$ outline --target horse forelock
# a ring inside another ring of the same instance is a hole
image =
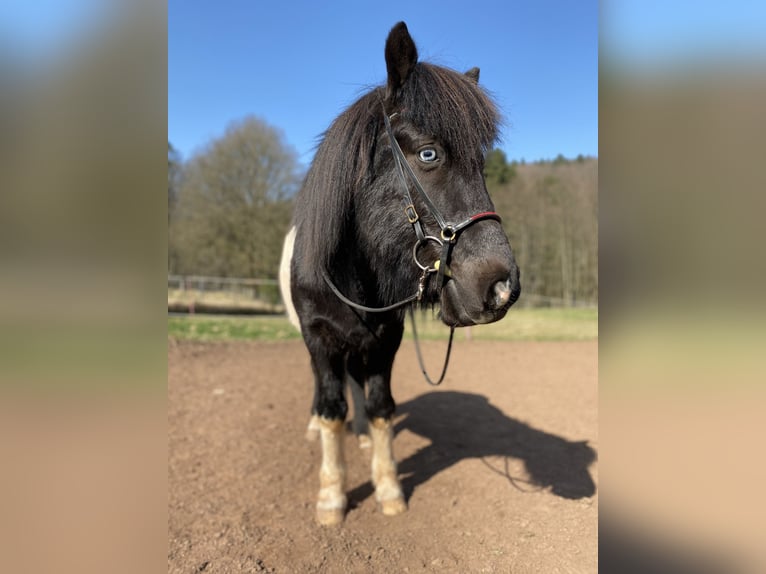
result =
[[[427,63],[418,63],[397,97],[397,106],[404,120],[410,123],[422,133],[436,137],[447,149],[455,168],[467,173],[475,173],[482,165],[484,156],[498,139],[501,118],[496,106],[488,94],[470,76]]]

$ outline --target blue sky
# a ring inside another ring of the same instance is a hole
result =
[[[766,3],[762,0],[731,0],[724,2],[717,0],[616,0],[605,3],[602,13],[601,38],[610,57],[625,66],[646,69],[668,67],[693,61],[712,64],[721,60],[732,62],[762,59],[766,53]]]
[[[297,150],[301,163],[310,162],[318,137],[338,114],[368,88],[385,82],[384,43],[389,29],[399,20],[406,21],[422,59],[463,71],[478,65],[481,69],[481,83],[494,95],[506,119],[501,146],[510,160],[552,158],[560,153],[568,157],[598,154],[598,3],[594,1],[501,1],[467,2],[463,0],[435,2],[390,1],[380,2],[346,1],[229,1],[170,0],[168,4],[168,138],[186,159],[224,131],[229,122],[254,114],[283,131],[286,141]]]
[[[213,138],[221,135],[229,123],[254,113],[282,130],[305,164],[311,159],[316,138],[340,111],[366,88],[385,81],[383,46],[388,29],[399,19],[406,20],[424,59],[463,70],[478,64],[482,70],[482,82],[495,96],[507,119],[502,147],[511,160],[598,154],[597,89],[599,26],[603,52],[624,69],[653,69],[684,60],[743,62],[763,62],[766,50],[766,3],[761,0],[615,0],[602,3],[600,18],[597,0],[542,0],[406,2],[275,0],[168,0],[168,137],[186,158]],[[0,2],[0,56],[34,64],[67,52],[70,44],[105,27],[129,0],[30,0],[26,2]]]

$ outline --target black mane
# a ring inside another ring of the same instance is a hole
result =
[[[434,136],[443,143],[454,163],[454,169],[467,174],[482,169],[484,156],[498,137],[499,113],[491,98],[470,76],[427,63],[417,63],[407,81],[392,98],[384,102],[385,88],[379,87],[369,91],[342,113],[324,134],[298,198],[302,209],[296,211],[294,223],[315,240],[311,241],[303,255],[307,260],[326,266],[338,250],[346,224],[352,214],[355,190],[367,185],[381,174],[375,171],[378,137],[383,129],[383,113],[399,112],[403,119],[424,133]]]

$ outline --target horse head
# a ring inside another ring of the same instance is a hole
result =
[[[435,271],[429,281],[425,303],[440,303],[440,318],[450,326],[463,326],[492,322],[502,318],[520,294],[519,269],[487,190],[483,175],[484,156],[496,139],[499,115],[495,106],[478,84],[479,70],[475,67],[464,74],[418,61],[417,49],[404,23],[399,23],[391,31],[386,42],[385,55],[388,74],[382,105],[386,130],[380,129],[377,163],[381,172],[376,190],[378,203],[387,202],[388,206],[371,212],[391,211],[391,205],[397,206],[398,228],[405,230],[399,234],[397,244],[407,252],[399,260],[412,256],[420,268]]]

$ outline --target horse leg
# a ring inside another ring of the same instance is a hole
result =
[[[354,408],[352,428],[354,433],[357,438],[360,448],[368,449],[371,445],[365,408],[364,370],[363,363],[358,356],[352,354],[349,358],[347,364],[348,384]]]
[[[343,521],[347,502],[345,491],[345,478],[346,474],[343,447],[343,438],[345,430],[345,419],[347,412],[347,406],[343,391],[343,379],[345,368],[343,357],[338,355],[332,356],[317,353],[312,355],[312,366],[317,384],[316,410],[320,431],[322,450],[322,461],[320,471],[320,486],[317,505],[317,521],[323,525],[334,525]]]
[[[390,377],[392,358],[382,373],[370,376],[368,380],[369,392],[366,404],[366,410],[369,421],[369,428],[372,441],[372,479],[375,489],[376,498],[384,515],[396,515],[405,511],[407,507],[397,474],[397,467],[394,459],[392,446],[393,436],[392,419],[395,408],[395,404],[390,391]]]
[[[376,498],[384,515],[396,515],[406,511],[407,507],[397,475],[397,467],[393,457],[392,442],[392,428],[391,419],[375,418],[370,421],[370,432],[373,446],[372,469],[372,477],[375,488]]]
[[[365,401],[364,384],[351,377],[348,386],[350,390],[354,409],[352,428],[355,435],[357,437],[360,448],[367,449],[371,447],[371,441],[369,435],[368,424],[364,408]],[[310,419],[307,427],[305,436],[307,440],[313,442],[319,439],[320,433],[320,426],[319,417],[316,413],[316,406],[318,394],[318,390],[315,390]]]
[[[317,414],[312,414],[308,423],[305,435],[306,440],[313,442],[319,438],[320,434],[320,427],[319,418]]]
[[[317,404],[319,392],[318,387],[315,380],[315,386],[314,395],[312,401],[311,415],[306,431],[305,436],[306,440],[313,442],[320,438],[320,428],[319,417],[317,413]]]

